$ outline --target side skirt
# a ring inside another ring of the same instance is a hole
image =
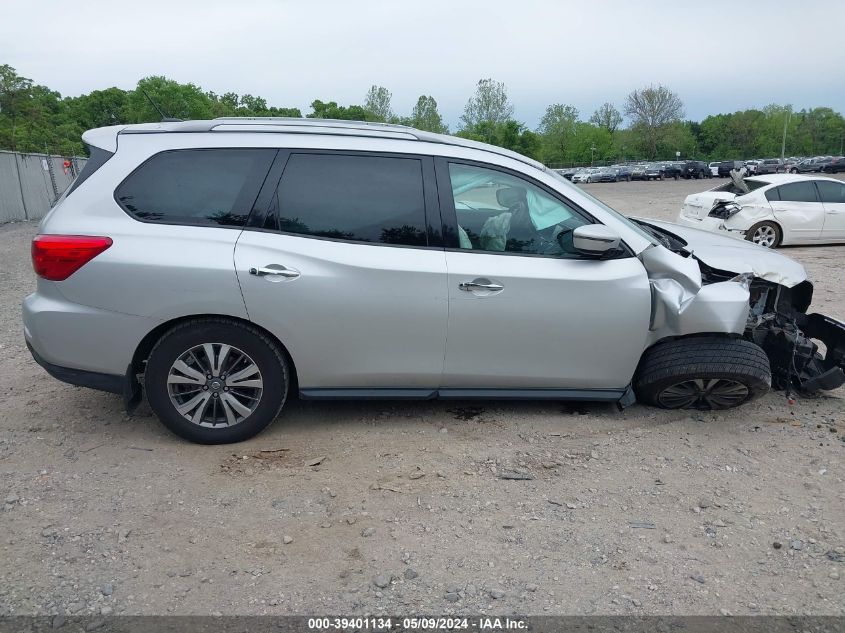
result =
[[[631,391],[629,387],[624,389],[466,389],[444,388],[435,390],[425,389],[379,389],[375,388],[345,389],[321,388],[299,390],[300,398],[308,400],[353,400],[357,399],[402,400],[430,400],[434,399],[455,400],[564,400],[621,402],[623,407],[631,404]]]

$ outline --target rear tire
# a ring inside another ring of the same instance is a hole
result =
[[[746,232],[745,239],[756,244],[773,249],[780,245],[782,238],[782,233],[780,228],[776,223],[765,221],[754,225]]]
[[[733,408],[764,395],[771,387],[771,371],[768,357],[758,345],[744,339],[708,336],[680,339],[659,343],[645,352],[639,366],[635,382],[635,390],[639,400],[660,408],[709,410]]]
[[[163,335],[151,352],[147,364],[144,381],[148,400],[152,409],[167,428],[181,437],[199,444],[223,444],[243,441],[259,433],[277,417],[286,399],[289,385],[289,372],[286,360],[276,344],[262,332],[248,324],[219,318],[206,318],[188,321],[175,327]],[[209,348],[214,359],[210,361],[208,355]]]

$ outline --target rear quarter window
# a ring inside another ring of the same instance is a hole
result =
[[[115,199],[125,211],[138,220],[149,222],[227,226],[244,226],[259,190],[277,150],[269,149],[194,149],[166,151],[155,155],[142,164],[119,185],[115,192]]]
[[[805,181],[786,184],[779,187],[780,201],[805,202],[818,202],[815,185],[812,181]]]

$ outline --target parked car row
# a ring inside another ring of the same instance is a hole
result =
[[[605,167],[583,167],[554,170],[570,181],[577,183],[614,182],[637,180],[663,180],[669,178],[699,179],[716,177],[725,178],[730,176],[731,171],[745,168],[748,176],[784,173],[798,174],[805,173],[836,173],[845,172],[845,156],[818,156],[810,158],[800,158],[792,157],[784,160],[776,158],[745,160],[727,160],[707,162],[695,160],[655,162],[640,162],[632,164],[618,164]]]
[[[739,161],[722,161],[718,163],[710,163],[712,170],[714,165],[718,165],[713,175],[727,177],[731,169],[745,167],[748,175],[763,175],[781,173],[799,174],[804,173],[834,173],[845,172],[845,157],[839,156],[817,156],[808,158],[792,157],[784,159],[774,158]]]
[[[606,167],[586,167],[554,170],[565,178],[575,183],[614,182],[640,180],[663,180],[670,178],[677,180],[681,178],[695,178],[699,179],[713,177],[707,163],[700,161],[681,161],[638,163],[630,165],[614,165]]]

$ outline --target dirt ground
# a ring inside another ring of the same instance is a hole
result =
[[[35,364],[23,344],[19,302],[35,287],[28,247],[37,225],[25,222],[0,228],[0,614],[471,614],[845,614],[845,390],[789,405],[779,392],[726,414],[667,412],[635,405],[620,414],[612,405],[544,403],[291,403],[277,422],[257,438],[235,446],[193,446],[167,433],[144,405],[133,418],[125,416],[119,397],[58,383]],[[624,213],[674,220],[684,196],[715,183],[671,182],[592,184],[587,189]],[[783,249],[806,266],[816,285],[815,310],[845,318],[842,264],[845,246]]]

